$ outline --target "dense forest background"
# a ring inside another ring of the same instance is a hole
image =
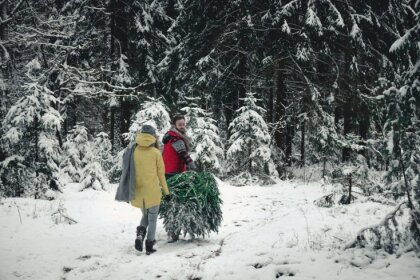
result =
[[[109,181],[116,182],[119,176],[122,151],[141,124],[151,121],[162,135],[170,126],[170,117],[177,113],[187,114],[189,130],[194,142],[193,156],[201,170],[206,170],[240,184],[269,183],[275,178],[289,178],[295,170],[316,165],[324,179],[340,182],[348,195],[341,198],[343,202],[351,203],[353,190],[368,196],[374,193],[393,199],[402,199],[412,211],[412,230],[420,243],[420,126],[419,121],[420,95],[420,0],[339,0],[303,0],[281,1],[268,0],[196,1],[187,0],[137,1],[105,0],[0,0],[0,115],[1,125],[0,154],[0,190],[2,196],[29,196],[37,198],[51,198],[69,181],[81,183],[82,188],[104,189]]]

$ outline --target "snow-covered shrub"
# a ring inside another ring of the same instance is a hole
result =
[[[110,149],[110,143],[103,134],[100,134],[94,142],[89,140],[89,134],[86,127],[78,123],[70,132],[67,137],[67,140],[64,144],[65,159],[61,165],[63,171],[69,175],[73,182],[81,183],[81,190],[92,188],[98,190],[107,188],[108,181],[106,173],[102,164],[105,156],[106,160],[106,151]],[[104,146],[97,146],[101,144]]]
[[[166,107],[161,100],[148,97],[148,100],[142,103],[140,111],[136,115],[130,127],[129,132],[126,136],[129,141],[134,141],[136,133],[140,130],[142,126],[146,124],[151,126],[155,128],[159,140],[163,135],[170,127],[171,120],[168,111]]]
[[[114,156],[113,157],[112,162],[113,162],[109,172],[108,173],[109,179],[111,183],[118,183],[120,179],[122,171],[122,162],[123,156],[125,149],[123,149]]]
[[[95,155],[97,156],[101,166],[102,166],[103,170],[107,173],[109,172],[112,166],[113,162],[113,158],[111,150],[112,146],[111,147],[111,142],[109,139],[108,134],[101,132],[95,138],[93,142],[93,150]]]
[[[349,204],[353,201],[361,197],[367,200],[373,199],[378,201],[382,199],[374,199],[383,192],[383,186],[377,177],[376,173],[372,174],[367,165],[365,157],[361,155],[357,155],[350,160],[350,161],[339,164],[334,168],[332,168],[331,177],[326,177],[323,179],[326,184],[331,184],[335,187],[332,192],[314,201],[315,205],[322,207],[330,207],[337,204]]]
[[[188,124],[188,132],[192,140],[192,147],[191,155],[199,171],[220,172],[221,170],[221,164],[224,157],[223,146],[220,138],[220,134],[214,120],[209,113],[198,107],[194,103],[192,106],[183,108],[183,111],[186,111],[186,116]]]
[[[268,131],[267,125],[262,116],[265,110],[256,104],[257,100],[254,96],[254,93],[248,93],[244,100],[244,106],[237,110],[237,115],[229,126],[230,133],[229,146],[227,153],[227,169],[228,173],[232,178],[233,183],[239,185],[260,183],[264,184],[275,183],[271,177],[278,175],[274,163],[272,159],[270,145],[271,137]]]
[[[54,96],[54,92],[49,88],[41,74],[42,68],[36,57],[26,65],[26,81],[21,85],[22,95],[8,111],[2,123],[2,142],[3,149],[6,153],[6,157],[1,166],[3,185],[7,187],[6,194],[13,196],[19,196],[30,195],[36,198],[46,198],[46,190],[53,185],[54,191],[61,190],[62,184],[59,174],[58,163],[61,159],[61,151],[57,137],[57,133],[60,129],[63,120],[60,114],[56,109],[59,100]]]
[[[3,196],[10,197],[18,197],[22,196],[25,192],[25,187],[24,182],[29,182],[28,173],[26,171],[28,167],[24,165],[24,157],[15,155],[8,157],[3,161],[1,162],[0,171],[0,179],[2,188],[1,191]]]
[[[84,167],[84,160],[85,156],[89,153],[89,135],[86,127],[78,123],[72,130],[70,130],[63,145],[64,155],[63,160],[60,166],[64,172],[68,175],[73,182],[80,182],[82,175],[82,171]]]
[[[104,170],[99,161],[99,158],[92,156],[82,171],[81,184],[81,190],[84,190],[90,188],[97,190],[107,190],[108,180],[106,173],[104,171]]]

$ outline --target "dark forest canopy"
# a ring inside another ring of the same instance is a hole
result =
[[[164,0],[160,1],[82,0],[0,0],[0,196],[31,196],[37,198],[54,198],[53,193],[61,190],[66,180],[81,183],[83,188],[103,189],[108,180],[119,180],[121,152],[143,122],[151,122],[161,133],[170,126],[170,115],[186,112],[195,147],[192,152],[199,167],[242,184],[259,182],[269,185],[274,177],[286,178],[298,168],[318,164],[323,177],[340,181],[349,194],[340,201],[349,204],[352,200],[352,187],[358,187],[365,196],[376,192],[393,199],[403,199],[411,211],[410,228],[414,238],[420,245],[420,126],[419,121],[420,93],[420,0],[306,0],[278,1],[268,0],[228,1]],[[369,172],[379,172],[386,174],[380,183],[373,181]]]

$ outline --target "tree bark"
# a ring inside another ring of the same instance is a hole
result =
[[[293,139],[295,131],[293,124],[290,122],[293,122],[289,120],[286,126],[286,144],[285,151],[286,163],[288,167],[292,166],[292,151]]]
[[[2,41],[6,41],[8,38],[8,34],[7,23],[2,23],[4,24],[0,24],[0,38]],[[2,20],[6,20],[8,11],[8,1],[3,1],[3,2],[0,7],[1,19]]]
[[[122,145],[122,147],[126,147],[128,143],[124,140],[123,133],[127,133],[129,131],[131,114],[131,105],[130,101],[123,97],[120,97],[120,132],[119,130],[120,136],[120,142]]]
[[[111,59],[112,57],[114,62],[121,54],[125,54],[127,57],[128,45],[128,21],[129,15],[126,11],[125,6],[125,2],[120,0],[111,0],[110,4],[111,12]],[[119,130],[120,136],[119,138],[123,148],[129,143],[125,143],[122,134],[128,132],[129,130],[131,114],[131,105],[130,98],[126,97],[120,97],[120,125]],[[116,45],[120,46],[117,50]]]
[[[111,148],[112,146],[111,150],[112,152],[115,151],[115,116],[115,108],[113,105],[110,109],[110,130]]]
[[[301,144],[300,148],[301,156],[301,167],[305,166],[305,120],[303,120],[301,126]]]
[[[274,96],[273,89],[270,89],[269,93],[268,102],[267,118],[266,122],[270,124],[273,123],[274,119]]]
[[[275,106],[274,119],[276,126],[274,135],[274,139],[276,144],[281,150],[285,151],[286,146],[284,129],[281,122],[286,119],[286,109],[287,103],[286,98],[285,75],[281,70],[282,66],[280,60],[277,65],[277,69],[275,71]]]
[[[368,139],[368,135],[370,123],[370,118],[369,114],[370,114],[368,106],[366,104],[362,103],[360,106],[359,113],[359,134],[362,139],[362,140],[366,141]],[[366,158],[369,169],[370,167],[370,161],[369,154],[367,149],[362,150],[362,155]],[[364,145],[366,143],[359,143]]]
[[[344,107],[343,110],[344,123],[343,126],[343,134],[345,135],[349,134],[352,130],[352,106],[351,102],[347,102]],[[345,162],[349,160],[350,158],[351,153],[351,149],[348,147],[344,147],[342,153],[342,161]]]

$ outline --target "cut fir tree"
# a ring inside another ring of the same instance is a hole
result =
[[[165,229],[168,234],[175,233],[179,233],[185,236],[189,234],[193,239],[197,236],[202,236],[203,238],[211,232],[217,232],[222,220],[222,215],[221,206],[222,202],[216,181],[210,173],[204,172],[193,172],[189,172],[181,173],[170,178],[168,183],[172,198],[169,202],[163,201],[160,208],[160,216],[163,220]]]

